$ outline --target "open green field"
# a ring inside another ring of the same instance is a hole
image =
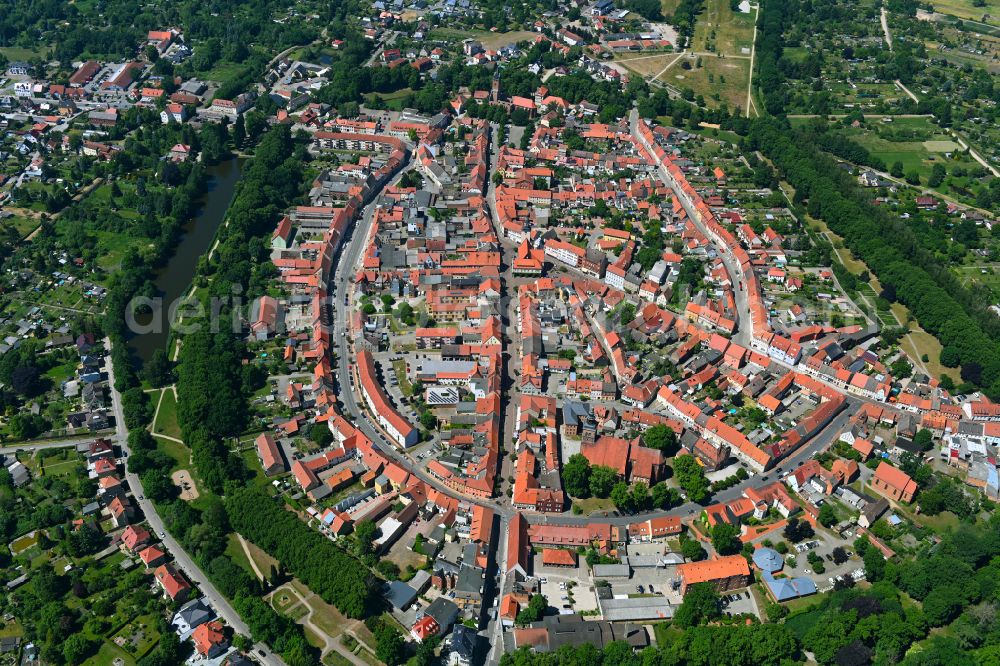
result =
[[[0,47],[0,55],[5,56],[8,61],[21,61],[30,60],[36,58],[41,58],[46,59],[50,57],[50,50],[47,46],[42,49],[27,48],[12,46],[10,47]]]
[[[995,296],[1000,293],[1000,266],[991,264],[984,264],[980,265],[951,267],[959,278],[963,286],[968,289],[977,290],[986,289]]]
[[[669,20],[680,4],[680,0],[661,0],[661,12],[665,19]]]
[[[611,511],[615,509],[614,503],[608,498],[603,499],[594,497],[574,500],[573,504],[580,507],[584,516],[589,515],[594,512]]]
[[[49,453],[41,462],[42,475],[49,477],[61,477],[74,475],[78,470],[82,470],[84,466],[83,462],[72,447],[65,449],[60,449],[55,453]]]
[[[365,96],[366,102],[370,104],[376,99],[381,99],[385,104],[387,109],[397,111],[402,110],[407,96],[412,93],[412,89],[407,87],[400,90],[389,93],[371,93]]]
[[[247,68],[247,66],[239,63],[220,63],[201,75],[203,79],[209,81],[225,82],[242,74]]]
[[[1000,26],[1000,0],[986,0],[983,6],[975,6],[973,0],[930,0],[935,11],[965,19],[984,22],[990,25]]]
[[[460,41],[470,38],[481,42],[486,49],[494,49],[522,41],[531,41],[536,37],[536,33],[524,30],[505,32],[495,32],[475,30],[462,30],[450,28],[436,28],[429,32],[428,38],[432,40],[445,40]]]
[[[153,433],[175,438],[181,439],[181,432],[177,417],[177,402],[173,390],[168,388],[164,390],[159,403],[159,411],[153,427]]]
[[[191,466],[191,454],[190,450],[185,444],[157,437],[157,448],[167,454],[176,462],[170,471],[174,471],[178,469],[185,469]]]
[[[783,50],[783,56],[789,60],[795,62],[803,62],[806,58],[810,51],[811,50],[803,46],[799,46],[797,47],[785,47]]]
[[[747,14],[731,10],[729,0],[705,0],[705,10],[697,18],[691,49],[696,52],[709,51],[724,55],[748,55],[753,41],[755,12]]]
[[[113,272],[119,267],[127,249],[135,241],[124,234],[100,231],[93,232],[98,240],[98,257],[97,262],[101,268],[108,272]],[[120,211],[121,215],[125,216],[128,211]]]
[[[274,558],[248,540],[246,540],[247,549],[251,558],[258,568],[265,576],[269,576],[271,567],[273,566],[277,567],[279,561]]]
[[[921,183],[925,185],[935,164],[942,164],[949,173],[956,167],[972,169],[978,166],[960,147],[952,137],[926,117],[897,117],[888,123],[872,118],[866,119],[865,124],[858,128],[846,127],[838,131],[882,159],[889,168],[897,161],[902,163],[904,172],[915,171],[920,175]],[[946,183],[935,189],[943,193],[949,193],[950,187]],[[796,123],[806,123],[809,119],[792,119]]]
[[[38,221],[34,219],[24,216],[16,215],[2,221],[3,227],[14,227],[20,237],[24,237],[28,235],[38,227]]]
[[[616,54],[615,61],[632,71],[645,78],[657,77],[668,67],[679,67],[679,62],[684,58],[673,53],[652,55],[641,53],[631,53],[627,54]]]
[[[698,96],[703,96],[708,106],[717,108],[724,103],[732,109],[743,110],[746,104],[750,72],[750,60],[745,58],[721,58],[710,56],[700,57],[701,66],[686,70],[674,66],[658,80],[681,89],[689,88]]]

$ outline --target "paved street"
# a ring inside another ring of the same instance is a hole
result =
[[[45,441],[32,441],[0,448],[0,454],[12,454],[23,451],[34,451],[47,449],[68,448],[92,442],[101,435],[96,434],[86,437],[76,437],[68,439]]]
[[[125,479],[149,525],[153,533],[159,537],[167,551],[173,556],[176,565],[190,581],[196,584],[207,601],[223,620],[237,632],[247,636],[251,635],[250,629],[224,596],[218,590],[179,543],[166,529],[152,502],[145,497],[142,485],[138,475],[126,470]],[[124,417],[120,393],[115,388],[114,370],[109,360],[108,365],[109,384],[111,388],[113,412],[117,426],[115,441],[121,448],[127,466],[127,458],[130,453],[128,445],[128,433],[124,423]],[[272,653],[269,647],[262,643],[256,643],[254,647],[254,657],[268,666],[284,666],[284,661],[277,655]],[[110,340],[104,340],[110,360],[111,345]]]

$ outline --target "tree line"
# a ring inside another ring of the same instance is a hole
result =
[[[807,201],[807,210],[812,217],[823,220],[868,267],[884,286],[891,285],[891,295],[909,308],[921,327],[937,337],[945,347],[951,347],[963,366],[963,378],[994,396],[1000,395],[1000,351],[995,338],[985,330],[971,308],[959,301],[964,290],[942,274],[948,269],[934,270],[937,262],[922,249],[905,223],[892,218],[866,200],[857,188],[807,136],[772,118],[753,122],[749,138],[749,147],[760,151],[772,160],[796,191],[796,200],[800,203]]]
[[[233,528],[275,558],[313,591],[348,617],[361,618],[371,614],[376,607],[372,578],[367,567],[340,549],[332,542],[307,525],[295,514],[286,510],[258,488],[244,487],[228,495],[224,502]]]
[[[263,378],[255,365],[243,365],[244,349],[228,324],[245,305],[229,300],[239,294],[247,303],[263,292],[270,275],[267,248],[262,239],[271,230],[281,214],[300,193],[304,155],[292,140],[288,127],[280,125],[272,128],[263,135],[253,157],[245,167],[233,201],[227,213],[227,222],[219,231],[219,242],[212,258],[201,261],[195,283],[208,287],[204,311],[212,312],[208,298],[215,295],[222,303],[217,331],[212,330],[211,322],[202,321],[196,331],[184,337],[177,368],[178,420],[185,440],[191,448],[196,470],[212,492],[222,493],[227,482],[237,483],[246,478],[247,472],[241,460],[231,455],[223,440],[243,433],[249,413],[247,396],[262,384]]]

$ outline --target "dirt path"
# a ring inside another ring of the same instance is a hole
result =
[[[892,40],[887,21],[887,11],[884,5],[881,9],[880,19],[886,43],[889,49],[892,50]]]
[[[357,666],[370,666],[367,662],[358,657],[338,640],[328,634],[312,621],[314,610],[308,603],[316,594],[310,593],[309,597],[303,597],[292,585],[285,585],[276,589],[272,594],[282,591],[294,597],[298,600],[286,609],[286,614],[303,604],[309,611],[298,622],[308,628],[324,641],[324,646],[322,650],[322,656],[333,650],[341,656]],[[345,633],[352,634],[348,629]],[[359,649],[367,649],[363,647]]]
[[[668,63],[657,75],[651,78],[658,79],[664,74],[675,64],[682,58],[683,58],[685,54],[682,50],[682,52],[678,54],[676,58]]]
[[[245,540],[241,535],[237,533],[237,537],[246,556],[251,567],[259,580],[263,581],[266,578],[259,568]]]
[[[748,81],[748,89],[746,111],[746,117],[749,118],[752,104],[752,89],[754,69],[755,49],[756,41],[758,32],[757,29],[757,25],[759,18],[759,10],[760,6],[759,1],[756,9],[754,25],[754,34],[751,48],[750,59],[750,67]]]

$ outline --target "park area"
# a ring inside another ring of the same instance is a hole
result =
[[[698,56],[689,70],[675,66],[661,76],[659,80],[668,85],[681,89],[690,88],[696,96],[702,96],[709,107],[718,107],[725,102],[731,110],[740,111],[745,108],[749,84],[750,62],[748,58],[717,57],[712,55]]]
[[[624,53],[615,55],[615,62],[647,79],[653,78],[658,76],[680,61],[684,56],[674,53],[658,54],[652,55],[645,53]]]
[[[705,0],[705,11],[698,16],[690,50],[699,53],[706,51],[728,56],[741,55],[749,57],[754,37],[755,12],[745,13],[731,9],[729,0]]]
[[[158,400],[158,407],[152,431],[154,435],[161,435],[171,439],[179,440],[181,436],[177,415],[177,403],[175,390],[168,387],[159,394],[154,394],[150,397],[155,401]]]

